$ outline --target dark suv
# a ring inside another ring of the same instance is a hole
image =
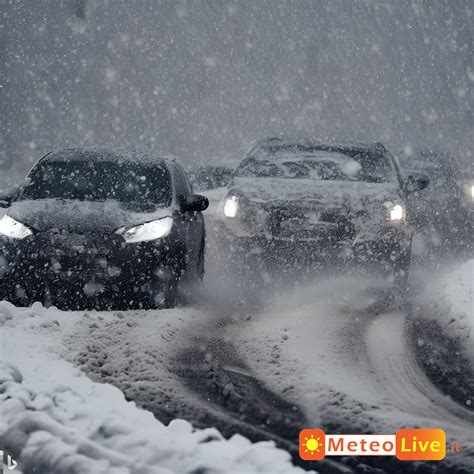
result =
[[[402,179],[398,164],[381,143],[352,143],[320,142],[315,140],[271,138],[259,142],[246,156],[235,171],[227,193],[220,205],[219,222],[221,241],[227,243],[228,254],[241,255],[260,268],[262,263],[308,263],[356,263],[375,266],[384,270],[402,284],[406,279],[410,260],[412,232],[406,210],[405,198],[410,192],[423,189],[430,181],[425,177]]]
[[[161,158],[136,152],[86,149],[68,149],[48,154],[39,160],[27,176],[26,183],[15,192],[0,196],[2,207],[10,207],[0,222],[0,297],[22,304],[48,300],[65,308],[76,307],[86,301],[94,307],[103,302],[114,306],[140,308],[168,306],[174,303],[178,290],[201,279],[204,271],[205,226],[201,212],[208,207],[207,198],[194,194],[182,166],[173,158]]]

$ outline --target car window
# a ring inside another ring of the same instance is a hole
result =
[[[183,170],[183,173],[185,184],[186,189],[188,193],[192,194],[193,192],[193,188],[191,183],[186,173]]]
[[[373,182],[385,182],[394,180],[394,170],[386,157],[382,154],[354,151],[343,152],[337,151],[298,149],[299,148],[270,148],[266,150],[261,150],[245,159],[237,169],[236,175],[246,177],[271,177],[294,178],[305,178],[315,180],[358,181]]]
[[[189,194],[193,191],[192,190],[191,186],[185,174],[180,168],[176,167],[175,170],[175,182],[176,190],[177,194]]]
[[[20,199],[39,199],[54,198],[78,200],[103,201],[111,199],[126,203],[152,203],[164,206],[169,205],[171,200],[171,187],[169,173],[164,165],[144,165],[127,161],[114,162],[72,161],[70,162],[52,162],[41,164],[30,172],[28,183],[21,194]]]

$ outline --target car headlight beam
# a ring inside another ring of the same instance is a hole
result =
[[[393,221],[401,221],[405,216],[405,211],[403,207],[399,204],[395,204],[390,210],[390,220]]]
[[[236,217],[239,206],[238,198],[235,196],[230,196],[226,198],[223,208],[223,212],[226,217],[232,218]]]
[[[14,239],[23,239],[33,234],[32,230],[20,222],[19,222],[7,215],[4,215],[0,222],[0,235],[2,235]]]
[[[156,220],[132,227],[128,228],[123,227],[116,231],[116,233],[122,236],[127,243],[135,243],[156,240],[167,236],[170,232],[173,225],[173,219],[170,217],[166,217]]]

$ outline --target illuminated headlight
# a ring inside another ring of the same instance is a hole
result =
[[[230,196],[226,198],[223,208],[223,212],[226,217],[232,218],[236,216],[239,206],[238,198],[235,196]]]
[[[23,239],[33,233],[28,227],[12,218],[6,215],[0,220],[0,235],[15,239]]]
[[[464,199],[470,201],[474,201],[474,184],[470,181],[463,181],[462,183],[462,187]]]
[[[397,204],[390,209],[390,220],[393,221],[399,221],[403,220],[405,216],[405,212],[404,208],[401,205]]]
[[[170,233],[173,223],[173,219],[170,217],[163,218],[129,228],[124,227],[116,231],[116,233],[122,236],[127,243],[134,243],[154,240],[165,237]]]

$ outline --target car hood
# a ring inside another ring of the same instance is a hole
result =
[[[354,181],[339,181],[281,178],[263,178],[259,179],[249,178],[234,178],[230,188],[230,193],[234,191],[244,196],[251,201],[277,205],[287,202],[294,202],[303,205],[307,203],[314,207],[339,207],[348,210],[355,210],[364,209],[369,203],[376,204],[382,207],[385,202],[400,201],[400,196],[398,192],[398,188],[395,183],[373,183]]]
[[[305,216],[309,221],[322,223],[348,221],[353,225],[357,242],[374,239],[382,233],[387,222],[389,210],[394,204],[403,203],[396,183],[377,183],[299,179],[283,178],[234,178],[227,193],[242,197],[242,207],[239,219],[227,219],[223,217],[222,207],[225,200],[221,201],[220,220],[237,235],[243,236],[267,233],[269,216],[276,214],[281,216],[282,212],[290,216]]]
[[[9,216],[37,231],[57,230],[75,233],[112,233],[122,227],[132,226],[171,215],[171,208],[155,208],[149,212],[142,212],[128,209],[126,205],[112,200],[101,202],[68,200],[46,199],[44,200],[25,200],[14,202],[8,212]]]

